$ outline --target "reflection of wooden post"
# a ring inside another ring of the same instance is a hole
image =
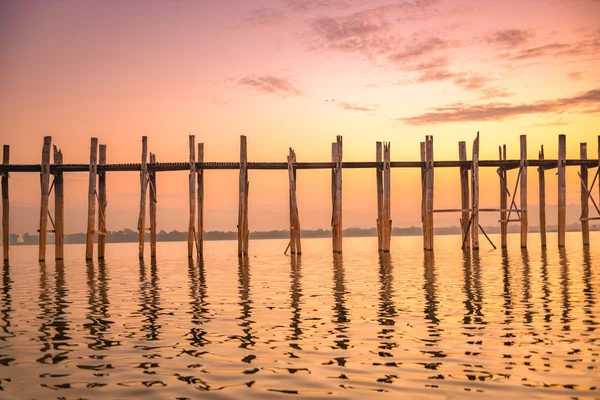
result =
[[[49,136],[44,137],[44,142],[42,152],[41,175],[41,196],[40,217],[39,240],[39,261],[45,261],[46,246],[47,226],[48,212],[49,190],[50,184],[49,180],[50,172],[50,157],[51,137]]]
[[[5,171],[2,175],[2,212],[3,256],[3,260],[8,262],[9,258],[9,242],[10,238],[9,229],[9,183],[8,185],[9,173]],[[9,162],[10,149],[9,145],[3,145],[3,165],[8,166]]]
[[[426,136],[425,147],[425,210],[423,232],[424,230],[424,241],[425,245],[423,249],[431,251],[433,250],[434,235],[433,228],[433,191],[434,187],[433,154],[433,136]]]
[[[55,209],[55,260],[63,260],[64,256],[64,186],[63,171],[56,171],[54,175],[54,187]],[[54,165],[62,165],[63,161],[62,152],[54,145]]]
[[[140,185],[141,189],[140,206],[140,210],[138,227],[139,233],[139,259],[143,259],[144,257],[145,228],[146,204],[148,179],[147,164],[147,137],[143,135],[142,140],[141,167],[140,174]]]
[[[288,167],[289,187],[290,219],[290,250],[291,254],[301,254],[300,231],[300,227],[297,203],[296,188],[296,176],[295,165],[296,159],[295,152],[290,147],[289,152],[289,156],[287,157]]]
[[[539,168],[538,166],[539,184],[539,219],[541,243],[541,247],[546,247],[546,224],[545,201],[545,173],[544,169],[541,165]],[[539,154],[539,160],[544,160],[544,149],[542,144]]]
[[[195,200],[196,190],[195,185],[197,177],[196,178],[195,157],[195,135],[189,135],[189,214],[188,237],[188,258],[193,258],[193,253],[195,238],[195,218],[196,198]]]
[[[342,253],[342,172],[342,161],[343,157],[342,142],[342,137],[338,135],[335,143],[332,143],[332,160],[335,164],[332,173],[332,203],[333,207],[332,214],[332,231],[333,253]]]
[[[565,247],[566,225],[566,178],[565,174],[566,146],[566,135],[559,135],[558,158],[558,247]]]
[[[204,170],[201,166],[197,171],[197,210],[198,214],[197,239],[197,248],[198,258],[202,257],[203,253],[203,244],[204,240],[203,231],[203,210],[204,188]],[[203,143],[198,143],[198,153],[197,155],[198,163],[204,163],[204,147]]]
[[[501,242],[501,248],[507,248],[507,231],[508,223],[507,218],[508,198],[507,172],[505,167],[499,167],[500,183],[500,208]],[[499,146],[499,159],[506,161],[506,147],[505,145],[502,147]]]
[[[103,170],[99,170],[98,173],[98,243],[98,260],[103,260],[105,257],[105,248],[107,232],[106,225],[106,210],[107,204],[106,181],[106,172]],[[102,143],[99,147],[99,165],[105,166],[107,159],[106,150],[106,145]]]
[[[155,169],[151,168],[149,172],[149,181],[150,191],[149,202],[150,230],[150,243],[151,257],[152,259],[156,258],[156,246],[157,238],[156,225],[157,202],[156,179],[156,173]],[[154,168],[156,162],[156,157],[154,153],[150,153],[150,162]]]
[[[391,236],[391,172],[390,168],[391,166],[390,143],[388,142],[383,144],[383,202],[382,213],[383,217],[382,222],[382,252],[390,252]]]
[[[382,142],[376,142],[376,162],[378,163],[376,169],[377,198],[377,222],[378,244],[378,250],[381,251],[382,249],[382,232],[383,210],[383,176],[382,178],[383,167],[379,165],[382,161]]]
[[[96,190],[97,162],[98,142],[97,137],[91,139],[90,155],[89,174],[88,197],[88,212],[86,236],[86,261],[91,261],[93,257],[94,233],[95,224]]]
[[[521,248],[527,248],[528,217],[527,208],[527,148],[526,135],[520,135],[520,169],[521,173],[520,188],[520,206],[521,210],[520,214],[521,226]]]
[[[581,177],[581,217],[582,237],[584,246],[589,246],[589,209],[588,196],[588,170],[587,166],[582,165],[580,173]],[[587,143],[580,143],[580,160],[587,160]]]
[[[478,239],[479,227],[479,175],[478,171],[479,165],[479,131],[473,144],[472,163],[472,213],[471,220],[472,250],[479,250],[479,243]]]
[[[460,169],[461,201],[461,207],[462,211],[460,220],[463,239],[465,236],[465,248],[470,248],[470,238],[467,232],[470,214],[469,210],[470,206],[469,201],[469,189],[468,172],[469,168],[461,166]],[[466,146],[466,142],[460,140],[459,145],[459,161],[467,161]]]
[[[240,164],[239,175],[239,202],[238,225],[238,256],[243,257],[248,256],[248,238],[249,234],[248,225],[248,192],[249,186],[247,166],[247,141],[246,136],[240,136]]]

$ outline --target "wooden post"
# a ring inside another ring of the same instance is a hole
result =
[[[63,171],[57,171],[54,175],[54,187],[55,209],[55,260],[64,260],[64,186]],[[62,152],[54,145],[54,165],[62,165],[63,161]]]
[[[521,248],[527,248],[528,217],[527,208],[527,148],[526,135],[520,135],[520,169],[521,173],[520,188],[520,206],[521,210],[520,214],[521,226]]]
[[[460,166],[460,171],[461,199],[461,210],[462,208],[461,221],[460,219],[463,237],[466,237],[465,244],[465,248],[470,248],[470,244],[469,235],[467,234],[468,224],[470,216],[469,207],[470,209],[469,198],[469,189],[468,172],[469,168]],[[459,161],[467,161],[466,146],[466,142],[462,141],[459,144]]]
[[[91,261],[93,257],[94,231],[95,225],[96,190],[97,163],[98,143],[98,138],[91,138],[89,174],[88,197],[88,212],[86,236],[86,261]]]
[[[49,180],[50,172],[50,159],[51,137],[49,136],[44,137],[44,142],[42,151],[41,174],[41,196],[40,217],[39,240],[39,261],[41,262],[45,261],[47,228],[48,210],[49,195],[50,179]]]
[[[156,172],[153,167],[149,172],[150,197],[149,201],[150,231],[150,242],[151,258],[154,259],[156,258],[156,244],[157,240],[156,223],[157,202],[156,179]],[[154,153],[150,153],[150,164],[156,164],[156,157]]]
[[[539,183],[539,223],[540,229],[541,247],[544,248],[546,247],[546,224],[545,201],[545,172],[542,166],[538,167]],[[544,161],[544,149],[542,144],[539,154],[539,159]]]
[[[425,211],[423,227],[424,239],[424,249],[428,251],[433,251],[434,236],[433,225],[433,191],[434,187],[433,154],[433,136],[427,135],[425,143]]]
[[[472,247],[473,250],[479,250],[479,243],[478,239],[479,227],[479,170],[478,172],[479,164],[479,131],[473,144],[472,161],[472,208],[471,225]]]
[[[581,177],[581,222],[582,232],[583,246],[589,246],[589,238],[590,234],[589,229],[589,209],[588,196],[588,168],[582,165],[580,173]],[[580,143],[580,160],[587,160],[587,143]]]
[[[204,169],[201,167],[197,169],[197,210],[198,214],[197,239],[197,250],[198,258],[203,257],[203,244],[204,240],[203,223],[203,210],[204,188]],[[198,163],[204,163],[204,147],[203,143],[198,143],[198,153],[197,155]]]
[[[376,142],[376,162],[378,163],[376,170],[377,197],[377,221],[378,246],[378,250],[382,252],[382,238],[383,204],[383,167],[379,165],[383,161],[382,156],[382,142]]]
[[[332,231],[333,253],[342,253],[342,182],[342,161],[343,157],[342,142],[342,137],[338,135],[335,143],[332,143],[332,160],[335,164],[335,165],[332,171],[332,195],[333,199],[332,226]]]
[[[139,258],[141,261],[144,257],[145,227],[146,207],[147,189],[148,183],[147,160],[147,137],[143,135],[142,140],[141,167],[140,172],[140,186],[141,190],[140,203],[140,211],[138,223],[139,239]]]
[[[392,223],[391,218],[391,169],[390,171],[391,164],[390,143],[388,142],[383,144],[383,200],[382,213],[383,217],[382,222],[382,252],[389,252],[391,243],[391,227]]]
[[[240,154],[239,187],[239,202],[238,225],[238,257],[244,257],[248,256],[248,212],[247,208],[248,204],[248,191],[249,187],[247,165],[247,137],[242,135],[240,138]]]
[[[300,226],[298,212],[296,190],[296,181],[295,166],[296,158],[295,153],[291,147],[287,158],[288,166],[290,206],[290,251],[292,255],[297,255],[301,254],[300,233]]]
[[[98,260],[105,260],[106,235],[107,237],[106,218],[107,199],[106,184],[106,172],[103,170],[99,170],[98,173],[98,242]],[[99,165],[105,166],[107,161],[106,145],[101,143],[99,146]]]
[[[195,135],[189,135],[189,214],[188,237],[188,258],[192,258],[193,254],[195,238],[195,219],[196,197],[195,199],[196,191],[195,184],[197,177],[196,178],[195,157]]]
[[[4,261],[9,261],[9,242],[10,238],[9,229],[9,183],[8,185],[9,173],[5,171],[2,175],[2,212],[3,256]],[[9,145],[3,145],[3,165],[7,166],[9,165],[10,147]]]
[[[559,135],[558,158],[558,247],[565,247],[566,225],[566,177],[565,173],[566,147],[566,135],[563,134]]]
[[[508,223],[507,217],[508,199],[508,194],[507,173],[506,168],[500,166],[499,170],[500,180],[500,208],[501,242],[501,247],[506,249],[507,245],[507,241]],[[506,144],[501,147],[499,145],[499,160],[506,160]]]

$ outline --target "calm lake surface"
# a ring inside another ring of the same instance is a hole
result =
[[[364,398],[368,396],[396,398],[600,398],[600,233],[592,233],[590,250],[582,249],[580,233],[567,233],[567,249],[558,251],[556,235],[548,235],[549,248],[541,252],[537,234],[530,234],[530,250],[520,251],[518,235],[509,236],[509,251],[493,250],[483,241],[478,256],[461,252],[459,236],[437,236],[435,255],[423,255],[421,237],[393,237],[391,255],[377,255],[376,238],[344,238],[344,255],[331,255],[331,239],[303,239],[304,254],[297,260],[283,254],[288,240],[250,241],[250,258],[238,262],[236,241],[206,242],[204,261],[188,263],[186,243],[158,243],[157,262],[137,261],[137,244],[108,244],[106,262],[84,263],[84,245],[67,245],[65,263],[37,263],[37,246],[11,247],[11,263],[3,265],[0,290],[0,398],[98,398],[113,399],[136,398],[176,399],[204,396],[227,398],[315,397]],[[48,259],[53,259],[53,248],[49,246]]]

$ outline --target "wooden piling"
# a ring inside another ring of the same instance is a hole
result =
[[[546,227],[545,192],[545,172],[543,167],[539,165],[538,169],[539,187],[539,221],[540,231],[541,247],[544,248],[546,247]],[[544,149],[542,144],[539,154],[539,160],[544,160]]]
[[[566,177],[565,173],[566,157],[566,135],[563,134],[559,135],[558,156],[558,247],[565,247],[566,225]]]
[[[204,181],[204,169],[200,167],[197,170],[197,218],[197,257],[199,258],[203,256],[204,231],[203,230],[203,217]],[[204,163],[204,143],[198,143],[198,152],[197,157],[198,163]]]
[[[238,225],[238,257],[248,257],[248,238],[249,234],[248,225],[248,192],[249,186],[247,164],[247,137],[242,135],[240,138],[240,158],[239,181],[239,202]]]
[[[461,209],[462,209],[460,222],[463,237],[466,238],[464,248],[470,248],[470,237],[467,232],[470,215],[469,208],[470,210],[469,197],[469,181],[468,172],[469,168],[461,166],[460,169],[461,202]],[[460,140],[459,145],[459,161],[467,161],[466,142]]]
[[[507,239],[508,225],[507,214],[506,210],[508,206],[508,195],[507,172],[503,166],[498,169],[500,177],[500,209],[501,243],[502,248],[507,248]],[[506,160],[506,145],[502,145],[504,146],[499,146],[499,160],[502,161]]]
[[[141,261],[144,257],[145,227],[146,208],[147,190],[148,182],[147,159],[148,148],[147,147],[147,136],[142,136],[142,147],[140,171],[140,186],[141,190],[140,203],[140,210],[138,222],[139,240],[139,258]]]
[[[472,201],[471,232],[472,248],[474,251],[479,250],[479,242],[478,238],[479,228],[479,131],[473,144],[471,173],[472,179]]]
[[[64,260],[64,179],[62,171],[57,171],[54,175],[54,181],[55,217],[55,260]],[[54,165],[62,165],[63,161],[62,152],[54,145]]]
[[[39,240],[39,261],[41,262],[45,261],[47,234],[48,209],[50,180],[50,159],[51,137],[49,136],[44,137],[44,142],[42,151],[41,174],[41,194]]]
[[[338,135],[335,143],[332,143],[332,160],[335,164],[335,165],[332,171],[332,233],[333,253],[342,253],[342,162],[343,156],[342,141],[342,137]]]
[[[581,222],[582,234],[583,246],[589,246],[590,233],[589,228],[589,205],[588,198],[589,200],[588,191],[588,168],[582,164],[580,172],[581,186]],[[587,143],[580,143],[580,160],[587,160]]]
[[[96,191],[97,164],[98,146],[98,138],[91,138],[90,154],[89,173],[88,198],[88,212],[86,236],[86,261],[91,261],[93,258],[94,232],[95,225]]]
[[[376,160],[377,164],[376,171],[377,199],[377,219],[376,223],[378,238],[378,250],[382,252],[382,239],[383,205],[383,175],[382,142],[376,142]]]
[[[149,205],[150,229],[150,242],[151,258],[154,259],[156,258],[157,227],[156,222],[157,214],[157,202],[156,179],[156,171],[152,168],[149,172],[149,184],[150,188]],[[150,153],[150,164],[156,164],[156,157],[154,153]]]
[[[520,188],[520,203],[521,212],[520,210],[521,232],[521,248],[527,248],[528,219],[527,204],[527,146],[526,135],[520,135],[520,169],[521,173]]]
[[[433,225],[433,193],[434,183],[433,137],[428,135],[425,142],[425,202],[424,200],[425,210],[423,226],[424,242],[424,249],[428,251],[433,251],[434,236]]]
[[[98,228],[97,232],[98,260],[105,260],[105,252],[107,232],[106,223],[107,194],[106,189],[106,172],[102,170],[98,170]],[[105,144],[99,144],[99,165],[106,166],[107,156],[107,148]]]
[[[288,164],[289,190],[290,216],[290,253],[293,255],[297,255],[301,254],[300,233],[300,227],[297,203],[296,188],[296,181],[295,166],[296,158],[295,153],[291,147],[287,158]]]
[[[9,177],[9,173],[5,171],[2,175],[2,224],[3,246],[3,260],[8,262],[9,258],[9,244],[10,240],[9,225],[9,185],[8,181]],[[10,147],[9,145],[3,145],[3,165],[7,166],[9,165]]]
[[[391,162],[390,143],[388,142],[383,144],[383,197],[382,214],[383,218],[382,223],[382,252],[389,252],[391,243],[391,227],[392,223],[391,218],[391,169],[390,171]]]
[[[188,236],[188,259],[193,257],[195,237],[196,236],[195,229],[196,190],[195,185],[197,177],[196,175],[195,160],[195,135],[189,135],[189,213]]]

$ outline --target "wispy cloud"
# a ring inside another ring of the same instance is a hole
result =
[[[397,120],[411,125],[421,125],[456,122],[487,121],[492,120],[496,121],[529,114],[537,114],[560,113],[571,111],[582,113],[600,113],[600,89],[595,89],[571,97],[567,97],[554,100],[545,100],[526,104],[492,103],[471,105],[463,103],[457,103],[442,107],[434,108],[430,111],[411,117],[398,118]]]
[[[516,29],[500,29],[502,30],[497,30],[487,35],[482,38],[485,43],[507,47],[513,47],[525,44],[532,38],[535,36],[535,32],[530,30]]]
[[[282,10],[273,8],[266,7],[254,10],[248,15],[247,19],[247,23],[252,26],[264,26],[277,24],[282,22],[287,19],[286,15],[284,14]]]
[[[250,87],[256,90],[267,93],[278,94],[285,96],[297,96],[302,94],[302,92],[290,79],[271,75],[249,75],[238,80],[238,84]]]
[[[361,105],[357,103],[353,103],[341,102],[337,104],[345,110],[361,111],[366,112],[372,112],[376,111],[376,110],[379,105],[377,104],[373,104]]]
[[[580,72],[576,72],[568,73],[567,75],[568,79],[572,80],[573,81],[580,81],[583,77],[583,72],[579,71]]]
[[[446,49],[450,47],[450,42],[439,37],[430,37],[415,41],[408,44],[401,50],[390,55],[390,59],[391,61],[400,63],[411,62],[423,56],[428,56],[440,50]]]

